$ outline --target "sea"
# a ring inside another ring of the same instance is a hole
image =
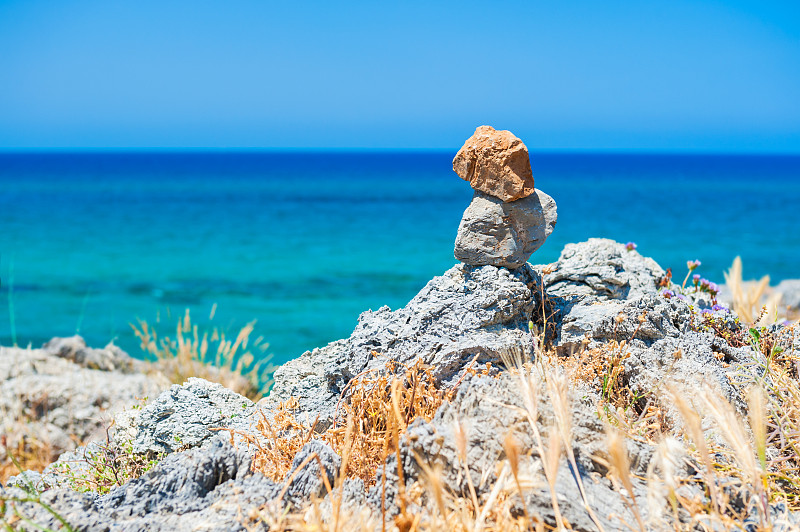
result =
[[[290,152],[218,150],[169,152],[0,152],[0,345],[38,346],[55,336],[83,335],[89,345],[101,347],[113,341],[134,356],[143,356],[131,325],[143,319],[169,335],[187,308],[198,326],[234,332],[255,319],[255,334],[269,341],[267,352],[276,365],[350,334],[361,312],[387,305],[393,309],[403,306],[433,277],[454,266],[453,245],[459,221],[472,196],[471,187],[451,170],[453,152]],[[531,153],[536,186],[557,200],[559,221],[548,241],[531,257],[531,263],[554,263],[565,244],[599,236],[637,245],[638,250],[682,278],[689,259],[703,262],[697,272],[718,283],[737,255],[742,257],[745,279],[770,275],[772,284],[800,275],[800,156],[543,153]]]

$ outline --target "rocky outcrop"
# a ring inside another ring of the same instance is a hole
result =
[[[621,244],[607,239],[594,238],[583,243],[566,245],[558,261],[544,276],[546,291],[554,308],[554,321],[557,325],[555,344],[563,352],[574,351],[593,342],[632,340],[635,332],[636,338],[648,344],[666,337],[675,337],[685,331],[689,324],[689,305],[680,299],[667,299],[659,295],[657,284],[665,273],[656,262]]]
[[[552,523],[552,502],[541,472],[542,459],[526,408],[531,399],[537,402],[539,409],[536,427],[546,439],[556,429],[554,425],[555,413],[543,382],[537,380],[530,396],[526,398],[517,375],[505,373],[496,378],[481,377],[471,380],[450,404],[444,404],[430,424],[419,420],[410,428],[404,446],[404,475],[406,479],[419,479],[423,474],[423,468],[414,456],[424,457],[424,465],[442,472],[442,483],[455,492],[469,498],[470,487],[465,474],[470,474],[472,486],[491,486],[494,482],[486,480],[487,475],[496,482],[499,476],[497,464],[505,459],[504,438],[510,434],[518,446],[522,457],[519,475],[524,478],[540,478],[540,482],[533,484],[526,498],[528,507]],[[607,444],[602,422],[578,398],[581,394],[575,393],[568,408],[573,421],[572,442],[579,470],[571,471],[566,459],[561,459],[557,476],[559,500],[576,530],[597,530],[582,504],[580,492],[574,477],[577,473],[598,511],[602,525],[609,530],[620,530],[632,515],[616,494],[610,482],[601,476],[608,471],[597,458],[607,457]],[[644,475],[652,449],[646,444],[631,443],[629,447],[634,471]],[[387,485],[398,485],[396,461],[390,458],[390,464],[387,468]],[[465,458],[461,456],[456,443],[459,437],[454,433],[460,425],[466,438]],[[373,506],[379,505],[381,481],[370,493],[369,500]],[[644,484],[634,486],[639,490],[635,496],[645,496]],[[395,504],[389,508],[390,515],[399,511]],[[505,479],[511,479],[507,470]],[[546,444],[543,450],[550,452]]]
[[[278,368],[274,375],[274,383],[271,393],[258,404],[268,410],[279,402],[295,397],[301,415],[320,416],[319,426],[326,427],[326,420],[333,419],[340,394],[351,378],[366,370],[383,367],[390,360],[410,365],[420,360],[433,366],[435,376],[442,382],[454,382],[463,375],[464,366],[473,359],[476,366],[490,362],[499,363],[501,354],[509,349],[520,348],[531,352],[528,322],[536,307],[541,304],[541,277],[528,265],[512,271],[492,266],[474,267],[459,263],[441,276],[433,278],[404,308],[392,311],[387,307],[363,313],[352,335],[348,338],[308,352]]]
[[[55,456],[65,451],[74,450],[81,442],[104,439],[106,427],[110,425],[115,414],[124,408],[135,406],[148,397],[153,397],[170,384],[164,377],[154,372],[144,363],[134,359],[112,344],[103,349],[88,348],[81,337],[55,338],[39,349],[0,347],[0,436],[0,459],[5,460],[6,446],[13,449],[22,437],[50,447]]]
[[[774,289],[775,293],[781,294],[781,305],[793,316],[800,317],[800,279],[792,279],[781,281]]]
[[[131,422],[133,429],[125,432],[146,451],[164,450],[171,453],[148,473],[104,495],[82,494],[61,487],[44,492],[43,500],[81,530],[191,530],[199,526],[222,529],[265,529],[280,518],[284,507],[298,508],[321,496],[320,512],[330,517],[333,506],[324,481],[333,482],[342,462],[332,448],[311,436],[294,458],[291,470],[279,484],[250,471],[250,459],[260,440],[254,425],[262,415],[269,419],[279,402],[297,399],[296,419],[319,419],[315,430],[324,430],[337,415],[336,406],[351,379],[365,372],[386,372],[390,362],[410,365],[418,361],[431,365],[433,377],[445,388],[459,384],[454,397],[439,408],[430,423],[418,418],[409,427],[396,454],[392,452],[371,489],[352,479],[333,489],[343,494],[343,507],[355,515],[390,518],[400,512],[400,470],[405,486],[426,482],[426,467],[439,472],[441,483],[458,496],[469,499],[472,488],[481,502],[490,498],[495,485],[512,484],[504,441],[509,433],[520,453],[519,476],[525,480],[524,499],[518,499],[513,512],[537,514],[550,528],[556,525],[551,495],[543,473],[546,457],[558,447],[555,486],[560,512],[575,530],[619,530],[638,520],[627,497],[635,498],[645,523],[650,516],[645,481],[658,451],[652,444],[630,439],[624,442],[633,476],[627,496],[609,479],[609,437],[596,409],[601,383],[584,380],[558,395],[539,372],[540,340],[532,332],[548,335],[564,361],[573,356],[577,363],[594,364],[592,357],[619,351],[621,377],[634,395],[631,408],[662,407],[674,427],[681,423],[670,402],[671,392],[689,398],[708,383],[742,411],[746,405],[735,380],[751,367],[764,363],[763,355],[746,348],[733,348],[716,335],[691,328],[694,313],[687,300],[663,297],[657,286],[664,273],[655,262],[611,240],[595,239],[566,247],[558,262],[546,267],[525,265],[512,270],[502,267],[459,264],[429,282],[404,308],[363,313],[352,336],[306,353],[276,370],[273,391],[256,406],[218,386],[198,379],[166,391]],[[19,506],[38,523],[54,526],[53,515],[32,504]],[[706,494],[699,482],[683,486],[685,496],[700,501]],[[689,460],[678,457],[679,476],[687,479],[698,473]],[[776,530],[789,530],[797,520],[793,513],[782,512]],[[757,520],[757,509],[735,501],[737,510]],[[490,363],[488,375],[472,376],[468,369]],[[528,365],[524,371],[507,371],[509,358]],[[560,433],[556,420],[566,415],[571,427]],[[561,450],[574,452],[575,467]]]
[[[246,510],[256,510],[278,495],[281,488],[262,476],[251,472],[249,454],[218,438],[203,447],[170,455],[142,476],[101,496],[64,489],[55,489],[42,492],[42,501],[58,511],[59,515],[76,530],[88,532],[132,532],[146,530],[165,531],[216,530],[242,530],[264,529],[257,515]],[[22,503],[17,509],[41,526],[54,530],[60,529],[60,521],[37,503]],[[12,488],[7,491],[12,496],[22,497],[27,494],[20,488]]]
[[[527,147],[509,131],[503,130],[498,131],[490,126],[479,126],[459,151],[453,161],[453,170],[463,179],[469,182],[473,189],[498,198],[506,203],[526,197],[534,192],[534,182]]]
[[[318,440],[311,440],[295,455],[291,469],[286,477],[285,482],[289,482],[286,492],[286,497],[296,506],[301,506],[312,498],[323,498],[326,494],[326,481],[328,486],[333,486],[341,467],[341,458],[330,446]]]
[[[136,434],[132,447],[134,452],[139,454],[154,453],[172,453],[183,449],[197,447],[214,435],[208,428],[224,428],[241,419],[251,417],[256,407],[250,400],[220,385],[197,378],[189,378],[185,385],[174,385],[162,394],[151,404],[142,409],[136,420],[137,426]]]
[[[664,275],[664,271],[653,259],[643,256],[634,250],[628,250],[624,245],[608,239],[592,238],[583,243],[567,244],[560,255],[555,269],[546,275],[548,295],[567,298],[577,298],[588,297],[603,301],[632,299],[647,294],[657,294],[656,281]]]
[[[521,267],[535,251],[541,247],[554,228],[557,220],[556,203],[550,196],[536,189],[533,194],[523,199],[507,203],[477,191],[465,212],[459,226],[455,244],[454,258],[471,265],[493,265],[513,269]]]

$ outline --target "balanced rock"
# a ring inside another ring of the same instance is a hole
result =
[[[469,182],[473,189],[495,197],[507,202],[530,196],[534,191],[534,182],[527,148],[522,141],[509,131],[503,130],[498,131],[490,126],[480,126],[457,153],[453,161],[453,169],[463,179]]]
[[[476,191],[460,222],[454,250],[455,258],[469,265],[477,266],[490,265],[515,269],[525,264],[528,259],[545,241],[552,232],[557,220],[556,203],[550,196],[539,190],[534,190],[532,194],[522,199],[511,202],[504,202],[497,198]]]

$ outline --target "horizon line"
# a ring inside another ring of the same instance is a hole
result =
[[[456,153],[461,148],[376,148],[354,147],[181,147],[0,147],[0,155],[8,155],[39,154],[43,155],[66,154],[195,154],[207,153],[228,154],[343,154],[418,154]],[[761,157],[800,157],[800,151],[743,151],[668,149],[584,149],[560,148],[558,149],[528,149],[529,153],[547,155],[620,155],[643,156],[722,156]]]

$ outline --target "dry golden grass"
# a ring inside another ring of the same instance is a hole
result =
[[[521,452],[513,437],[507,436],[503,443],[509,458],[499,467],[497,480],[485,498],[479,499],[470,476],[466,475],[470,494],[467,498],[452,491],[442,480],[441,473],[423,457],[414,457],[422,470],[421,480],[406,485],[402,469],[398,467],[398,502],[401,512],[392,518],[366,513],[354,513],[342,508],[341,493],[330,488],[332,509],[323,513],[318,500],[298,511],[287,513],[273,502],[254,516],[276,530],[342,531],[355,530],[419,530],[502,531],[544,530],[544,519],[527,516],[527,509],[522,516],[515,515],[514,503],[536,483],[520,474],[519,464]],[[400,441],[409,424],[419,417],[430,421],[441,404],[452,399],[457,386],[446,391],[436,387],[429,368],[419,363],[409,366],[389,366],[389,373],[365,373],[353,380],[343,396],[341,416],[347,420],[344,426],[336,425],[313,437],[326,441],[343,459],[335,485],[340,485],[345,478],[360,478],[367,487],[374,485],[378,471],[385,466],[387,457],[394,453],[399,457]],[[294,403],[290,401],[279,406],[271,422],[263,416],[258,427],[268,440],[267,446],[259,443],[253,468],[276,481],[282,481],[288,473],[294,456],[312,436],[313,424],[299,424],[291,413]],[[454,429],[462,473],[466,473],[466,429],[457,423]],[[488,374],[488,367],[479,373]]]
[[[753,440],[759,462],[764,470],[771,500],[786,502],[793,509],[800,510],[800,383],[797,378],[800,373],[800,354],[791,349],[782,350],[779,345],[792,345],[798,329],[797,324],[784,328],[778,335],[760,334],[759,340],[760,345],[756,345],[765,355],[763,362],[756,364],[741,385],[746,388],[750,402],[750,424],[753,429]]]
[[[2,434],[0,434],[0,483],[5,483],[9,477],[20,474],[20,469],[25,470],[41,471],[58,457],[58,452],[48,441],[33,433],[26,423],[16,420],[12,422],[8,418],[2,427]],[[12,457],[17,461],[16,465]]]
[[[671,392],[667,396],[680,413],[684,423],[678,432],[665,421],[662,408],[652,397],[638,397],[625,388],[619,377],[619,363],[626,358],[625,342],[616,342],[563,359],[548,358],[564,367],[574,380],[592,385],[601,396],[601,411],[610,426],[608,447],[610,474],[623,488],[620,493],[630,498],[628,465],[622,450],[621,439],[630,438],[656,445],[657,451],[651,464],[648,479],[648,523],[636,512],[636,529],[677,530],[690,529],[694,526],[727,530],[739,529],[745,516],[738,513],[741,507],[733,501],[738,497],[752,500],[760,510],[758,530],[771,530],[766,508],[769,503],[785,503],[789,510],[800,511],[800,354],[782,346],[793,346],[797,325],[771,332],[764,328],[743,330],[736,334],[719,335],[736,348],[746,346],[754,351],[753,364],[734,380],[748,399],[748,417],[744,421],[730,403],[709,389],[699,389],[691,403],[683,393]],[[702,484],[709,495],[705,502],[679,495],[679,486],[693,484],[697,479],[678,478],[676,473],[678,461],[689,459],[702,474]],[[678,511],[689,513],[693,520],[684,527],[677,522]],[[708,439],[708,426],[715,426],[719,439]],[[628,506],[632,511],[641,504],[630,499]],[[677,351],[676,360],[683,355]]]
[[[130,324],[143,350],[155,358],[154,369],[166,375],[173,383],[181,384],[191,377],[199,377],[222,385],[255,401],[263,397],[263,391],[269,387],[271,374],[274,369],[265,353],[268,346],[261,336],[252,342],[252,347],[259,352],[258,358],[248,349],[255,322],[248,323],[232,338],[216,327],[201,334],[197,325],[192,323],[189,309],[186,309],[184,316],[178,319],[174,337],[167,335],[160,337],[155,327],[142,320],[138,320],[138,325]],[[209,317],[213,320],[216,308],[215,304]]]
[[[366,372],[353,379],[348,385],[338,406],[340,413],[337,418],[350,422],[336,423],[318,435],[314,433],[315,423],[300,423],[293,414],[297,402],[293,400],[280,404],[269,421],[263,414],[256,427],[268,440],[266,446],[260,445],[255,455],[253,469],[278,482],[283,481],[289,471],[294,455],[313,437],[327,443],[342,457],[348,457],[341,478],[360,478],[368,486],[374,485],[376,472],[383,464],[387,456],[399,448],[399,439],[414,420],[420,418],[430,421],[440,405],[452,395],[455,389],[442,391],[435,384],[430,368],[419,362],[407,367],[390,362],[385,372]]]
[[[653,399],[657,390],[652,390],[647,394],[634,393],[627,385],[623,377],[624,361],[630,357],[628,342],[624,340],[619,342],[613,341],[599,347],[583,350],[568,357],[550,357],[550,362],[563,368],[572,383],[588,384],[603,399],[597,406],[602,418],[607,422],[630,437],[640,440],[650,441],[669,431],[670,427],[662,405]],[[681,352],[674,354],[676,360],[680,358]]]
[[[406,479],[398,467],[397,500],[400,512],[390,518],[384,513],[344,507],[340,486],[345,478],[360,478],[370,487],[392,453],[399,453],[399,443],[409,424],[419,417],[430,420],[441,405],[452,398],[454,391],[436,388],[430,369],[420,364],[393,367],[386,373],[367,372],[352,380],[342,397],[339,418],[347,421],[315,434],[313,421],[298,421],[293,414],[297,404],[292,400],[260,420],[259,428],[267,440],[257,448],[254,468],[280,483],[288,476],[295,454],[313,437],[327,442],[342,458],[342,466],[333,484],[326,484],[327,502],[314,500],[304,508],[283,508],[280,497],[247,516],[250,522],[262,521],[273,530],[313,531],[386,530],[402,532],[452,530],[468,532],[488,531],[571,530],[570,522],[562,515],[556,486],[559,464],[565,461],[575,468],[570,385],[579,381],[596,387],[601,398],[596,411],[606,422],[606,449],[603,457],[593,458],[607,467],[607,477],[632,516],[626,526],[632,530],[739,530],[745,518],[736,498],[750,499],[763,511],[755,529],[766,532],[773,525],[763,512],[768,503],[786,502],[790,509],[800,509],[800,424],[800,385],[796,382],[799,361],[795,354],[757,345],[752,348],[774,353],[766,368],[748,373],[753,378],[741,381],[749,399],[749,418],[743,420],[724,399],[707,390],[699,390],[692,402],[677,392],[667,396],[683,417],[682,433],[656,421],[646,430],[641,429],[648,417],[641,403],[657,408],[655,398],[639,397],[625,389],[619,366],[628,354],[626,340],[564,358],[542,347],[541,338],[535,338],[533,362],[518,351],[507,353],[504,366],[517,380],[528,430],[533,436],[533,449],[522,450],[511,432],[497,435],[505,451],[494,470],[494,482],[478,490],[467,473],[467,427],[456,421],[453,432],[457,454],[456,473],[467,480],[468,490],[457,492],[446,482],[444,472],[422,455],[414,457],[422,473],[418,479]],[[627,450],[628,438],[651,443],[656,449],[644,479],[633,476]],[[539,494],[543,488],[549,490],[554,520],[548,520],[520,502],[535,488]],[[586,494],[579,475],[570,480],[575,482],[584,508],[598,530],[605,530]],[[548,401],[554,413],[543,433],[539,406]],[[679,476],[687,461],[701,474],[690,478]],[[773,347],[792,339],[763,336]],[[716,427],[719,439],[708,439],[708,426]],[[700,486],[700,496],[684,488]]]
[[[732,302],[732,309],[739,317],[742,322],[752,326],[773,324],[777,322],[782,315],[778,313],[781,300],[781,295],[776,293],[768,295],[770,278],[768,274],[757,281],[747,282],[743,281],[742,261],[738,255],[734,260],[729,271],[724,273],[725,282],[731,292]]]

